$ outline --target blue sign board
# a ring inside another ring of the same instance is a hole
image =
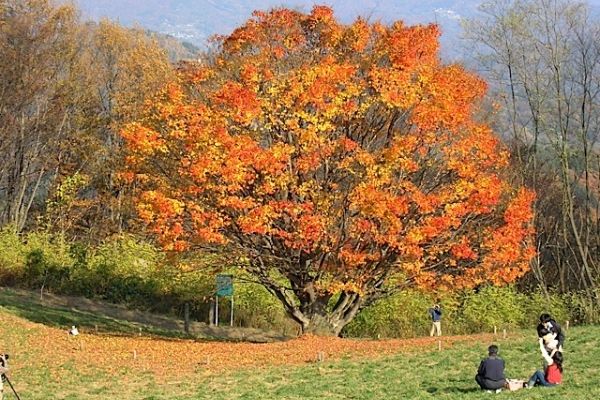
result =
[[[224,275],[220,274],[216,276],[216,287],[217,285],[216,295],[221,297],[232,296],[233,294],[233,279],[232,275]]]

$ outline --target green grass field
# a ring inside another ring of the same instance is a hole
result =
[[[567,346],[565,369],[565,381],[563,387],[525,389],[518,391],[489,394],[477,389],[474,379],[476,369],[484,350],[479,346],[462,345],[449,350],[403,354],[388,358],[365,360],[361,362],[341,361],[285,369],[268,369],[260,371],[243,371],[227,376],[207,377],[196,382],[197,392],[187,397],[171,397],[165,392],[150,398],[161,399],[179,398],[216,399],[326,399],[477,399],[491,397],[517,399],[571,399],[592,400],[600,397],[599,376],[600,361],[596,352],[600,327],[578,327],[570,330]],[[517,378],[527,378],[541,363],[536,344],[521,338],[517,340],[498,340],[502,354],[507,364],[507,376]]]
[[[52,337],[48,338],[47,345],[36,348],[28,345],[27,339],[42,328],[42,324],[12,324],[0,327],[0,346],[10,346],[13,385],[23,400],[60,399],[82,400],[93,399],[165,399],[374,399],[476,399],[493,397],[501,399],[573,399],[590,400],[600,398],[600,359],[598,355],[600,326],[573,327],[568,331],[565,349],[565,376],[563,386],[554,388],[539,388],[494,394],[484,393],[477,388],[473,378],[480,359],[484,356],[486,345],[479,343],[460,343],[440,351],[433,346],[411,350],[391,356],[357,360],[351,358],[283,367],[242,368],[226,372],[209,371],[199,365],[192,374],[157,378],[152,372],[117,366],[111,369],[82,365],[68,359],[57,364],[44,366],[34,361],[53,352]],[[501,355],[506,361],[508,378],[528,378],[541,364],[534,328],[530,331],[511,332],[507,339],[498,338]],[[16,304],[4,304],[0,297],[0,323],[14,320],[14,316],[36,322],[50,323],[54,314],[69,321],[78,315],[69,316],[67,309],[54,312],[46,310],[44,316],[38,315],[43,311],[32,308],[24,314]],[[181,361],[164,354],[156,363],[177,363]],[[15,399],[9,387],[5,384],[5,399]],[[125,322],[107,320],[107,325],[128,326]],[[94,323],[102,323],[102,316],[94,316]]]

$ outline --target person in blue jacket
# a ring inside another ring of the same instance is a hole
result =
[[[437,336],[441,336],[442,333],[441,328],[441,322],[442,312],[441,308],[439,304],[434,304],[429,310],[429,314],[431,318],[432,322],[432,326],[430,332],[430,336],[434,336],[434,333],[437,333]]]
[[[481,388],[483,390],[500,392],[506,385],[506,381],[504,372],[505,368],[505,363],[503,359],[498,356],[498,345],[490,345],[488,348],[488,357],[481,361],[475,379]]]

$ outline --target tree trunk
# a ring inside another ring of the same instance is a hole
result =
[[[339,318],[328,312],[326,302],[322,300],[318,300],[311,305],[309,310],[305,314],[306,319],[301,324],[302,334],[312,334],[320,336],[338,336],[343,328],[339,323]]]
[[[302,334],[312,334],[320,336],[339,336],[341,329],[337,326],[336,322],[332,322],[330,316],[314,313],[316,314],[311,315],[307,322],[301,325]]]

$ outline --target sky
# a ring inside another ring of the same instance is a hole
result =
[[[214,34],[227,34],[247,20],[255,9],[263,10],[279,6],[299,9],[308,12],[316,4],[325,4],[331,6],[339,20],[347,24],[359,16],[388,23],[400,19],[410,24],[436,22],[441,25],[443,34],[442,41],[450,45],[460,33],[460,19],[464,16],[470,16],[475,13],[481,0],[331,0],[320,2],[305,0],[125,0],[75,0],[86,18],[97,19],[107,17],[128,26],[137,25],[176,37],[202,47],[206,44],[207,38]]]

